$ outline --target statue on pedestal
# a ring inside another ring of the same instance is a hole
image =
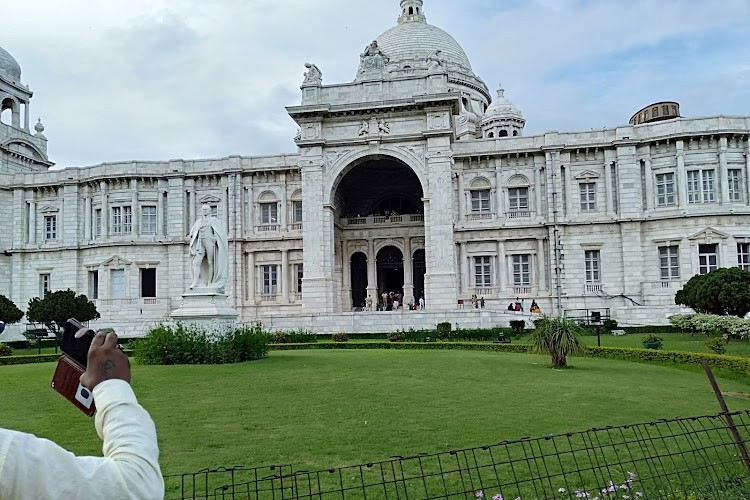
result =
[[[197,287],[206,288],[219,293],[223,293],[227,281],[228,269],[228,245],[226,233],[216,217],[212,215],[210,206],[202,205],[202,215],[192,227],[189,236],[190,240],[189,251],[192,258],[192,265],[193,281],[189,288],[192,290]]]
[[[373,41],[370,45],[368,45],[360,56],[360,66],[358,70],[358,74],[362,74],[374,71],[382,71],[389,62],[389,58],[379,47],[377,41]]]
[[[320,69],[314,64],[310,63],[305,63],[305,67],[309,70],[303,74],[304,78],[303,85],[322,85],[322,73]]]

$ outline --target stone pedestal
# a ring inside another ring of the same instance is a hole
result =
[[[174,321],[187,325],[194,325],[208,332],[224,333],[235,326],[239,313],[227,303],[227,294],[217,292],[215,289],[206,289],[196,288],[182,295],[183,304],[169,315]]]

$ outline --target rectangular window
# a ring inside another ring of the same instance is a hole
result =
[[[48,216],[44,216],[45,240],[52,240],[56,239],[57,227],[56,223],[57,221],[57,215],[50,215]]]
[[[509,208],[511,211],[516,210],[527,210],[529,205],[528,204],[528,188],[524,187],[522,188],[512,188],[508,189],[509,203]]]
[[[580,197],[580,203],[581,211],[596,211],[596,183],[579,183]]]
[[[295,293],[301,294],[302,292],[303,267],[303,263],[294,264],[294,271],[296,279],[296,286]]]
[[[278,204],[275,202],[271,203],[260,203],[261,215],[261,225],[276,225],[278,222]]]
[[[694,170],[687,172],[687,189],[688,203],[711,203],[715,201],[714,186],[714,170]]]
[[[110,297],[113,299],[120,299],[125,298],[125,269],[111,269],[110,272]]]
[[[262,295],[276,295],[278,292],[278,273],[277,275],[278,265],[262,265],[261,268],[263,284],[262,291]]]
[[[140,268],[140,296],[146,298],[151,298],[156,297],[156,268]]]
[[[659,110],[658,106],[656,106],[652,108],[652,116],[653,118],[657,118],[659,115]]]
[[[95,300],[99,298],[99,286],[98,271],[88,271],[88,298]]]
[[[737,245],[738,267],[745,270],[750,270],[750,243],[738,243]]]
[[[51,275],[48,273],[43,273],[39,275],[39,296],[44,297],[46,293],[51,292]]]
[[[656,190],[657,206],[671,206],[676,205],[675,187],[674,180],[674,173],[656,174]]]
[[[303,213],[302,201],[292,201],[293,219],[293,223],[302,223]]]
[[[586,284],[600,284],[600,250],[587,250],[585,253],[585,274]]]
[[[664,116],[668,116],[669,114],[669,106],[667,105],[663,105],[662,108],[662,115]]]
[[[95,237],[100,237],[102,234],[102,209],[95,209],[94,212],[93,229]]]
[[[112,207],[111,219],[112,229],[112,234],[122,234],[122,207]]]
[[[478,257],[474,257],[475,285],[477,287],[490,287],[492,282],[491,277],[491,256],[480,256]]]
[[[214,217],[218,218],[218,205],[210,205],[210,210],[209,215]]]
[[[515,287],[524,286],[530,286],[531,282],[531,256],[527,254],[522,255],[512,255],[513,269],[513,283]]]
[[[157,232],[157,206],[146,205],[141,207],[141,218],[140,225],[141,233],[147,235],[155,235]]]
[[[729,201],[741,203],[743,198],[742,193],[742,173],[740,169],[729,169],[727,172]]]
[[[490,190],[471,190],[471,209],[472,213],[478,214],[485,213],[490,213]]]
[[[132,233],[132,206],[122,206],[123,220],[123,233]]]
[[[680,275],[679,268],[679,246],[665,246],[658,248],[660,264],[660,270],[661,280],[666,281],[679,279]]]
[[[698,244],[699,260],[699,274],[706,274],[714,270],[718,269],[717,244]]]

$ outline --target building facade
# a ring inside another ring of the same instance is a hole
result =
[[[554,132],[524,137],[525,118],[500,90],[493,96],[457,42],[449,34],[427,23],[421,0],[402,0],[398,23],[363,50],[353,82],[324,85],[322,70],[310,63],[301,88],[301,103],[286,110],[299,126],[295,153],[261,157],[111,163],[51,171],[41,122],[30,132],[28,109],[31,94],[13,57],[0,49],[0,96],[4,120],[0,127],[0,246],[0,291],[21,307],[48,290],[71,288],[95,300],[105,322],[156,322],[177,308],[191,279],[186,235],[204,203],[227,226],[230,266],[227,293],[242,322],[272,316],[347,314],[388,290],[426,301],[428,310],[449,313],[474,294],[485,299],[488,309],[503,309],[517,297],[538,302],[544,312],[556,314],[575,309],[607,308],[623,323],[661,323],[674,308],[674,295],[691,276],[720,267],[750,268],[750,118],[719,116],[699,119],[673,118],[584,132]]]

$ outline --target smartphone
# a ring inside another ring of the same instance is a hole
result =
[[[64,354],[60,358],[50,386],[59,393],[85,414],[91,417],[95,412],[95,406],[92,392],[80,383],[80,378],[86,369],[88,350],[95,335],[94,331],[71,317],[67,322],[60,343],[60,347]],[[79,338],[75,338],[76,333],[84,329],[84,334]]]

